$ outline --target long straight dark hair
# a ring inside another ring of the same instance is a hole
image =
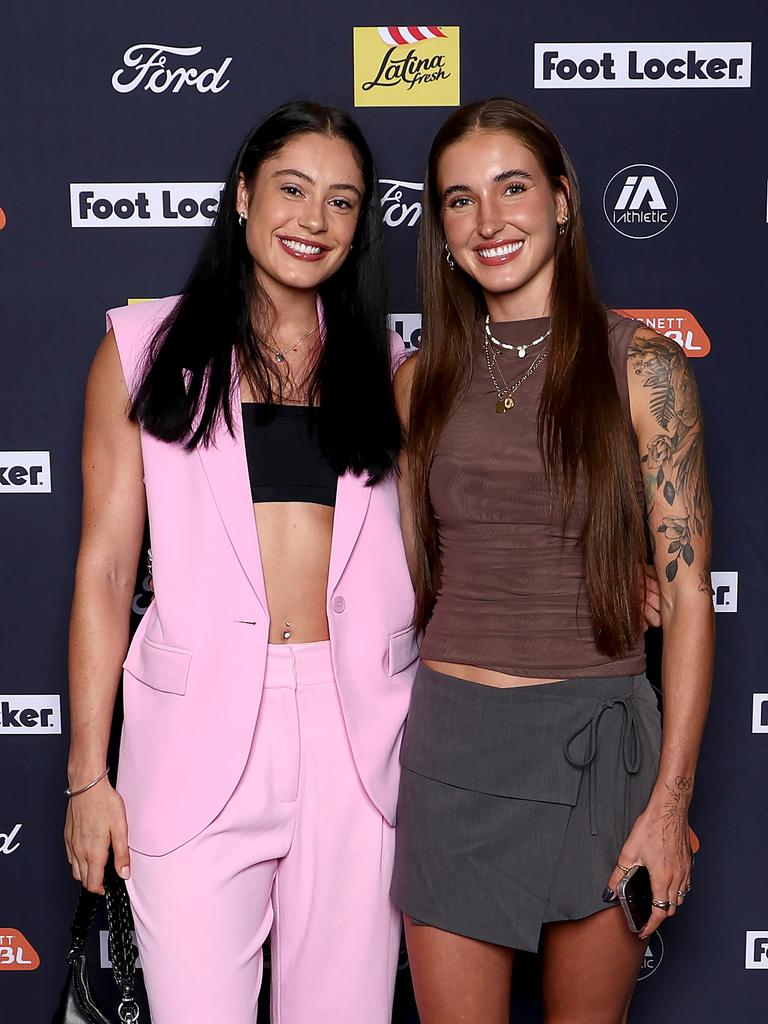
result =
[[[266,404],[282,397],[273,359],[263,343],[269,342],[278,314],[258,280],[235,209],[240,174],[251,187],[262,162],[277,153],[290,138],[311,132],[345,140],[356,153],[364,181],[364,194],[351,252],[338,271],[319,288],[325,318],[324,343],[308,381],[309,403],[319,407],[318,435],[321,447],[337,473],[367,474],[371,483],[379,482],[395,465],[400,445],[400,430],[390,383],[391,369],[386,314],[386,274],[382,219],[373,156],[358,125],[344,112],[309,101],[293,101],[280,106],[252,129],[242,144],[229,170],[217,214],[196,264],[173,311],[160,326],[149,344],[142,378],[130,414],[147,432],[164,441],[183,443],[188,450],[210,444],[222,416],[228,430],[233,431],[232,403],[238,400],[239,377],[242,373]],[[233,374],[233,352],[237,371]]]
[[[642,512],[636,492],[634,466],[637,460],[623,414],[609,355],[607,315],[596,291],[586,245],[578,183],[573,165],[552,131],[534,112],[509,98],[495,98],[461,107],[441,127],[431,147],[426,176],[420,242],[420,283],[423,313],[420,350],[413,380],[407,444],[411,469],[419,553],[416,587],[416,626],[423,630],[430,618],[438,590],[441,570],[438,532],[428,493],[429,471],[443,427],[455,403],[467,385],[478,321],[486,312],[482,291],[473,279],[458,268],[452,272],[446,263],[437,170],[445,148],[476,131],[509,132],[537,158],[554,194],[561,192],[567,201],[568,219],[565,233],[557,238],[552,288],[550,353],[538,413],[538,439],[552,496],[557,494],[565,519],[573,509],[579,478],[586,482],[587,512],[581,540],[586,559],[586,583],[597,645],[606,655],[617,657],[635,641],[640,633],[645,542]],[[562,186],[561,176],[570,183],[569,195]]]

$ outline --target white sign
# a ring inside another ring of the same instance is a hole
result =
[[[751,84],[751,42],[694,42],[586,43],[544,42],[534,44],[534,88],[539,89],[679,88],[749,88]]]
[[[762,931],[746,931],[745,969],[768,969],[768,930]]]
[[[33,493],[51,493],[50,452],[44,451],[0,451],[0,494]]]
[[[768,733],[768,693],[754,693],[753,698],[752,727],[752,733]]]
[[[0,733],[21,735],[45,733],[52,734],[61,734],[60,698],[58,694],[38,694],[32,695],[0,694]]]
[[[711,582],[714,610],[719,613],[736,613],[738,609],[738,572],[730,571],[712,571],[711,576]]]
[[[399,335],[404,341],[407,355],[419,348],[422,318],[420,313],[390,313],[388,319],[388,327]]]
[[[185,227],[210,226],[217,211],[223,184],[218,182],[166,183],[70,183],[71,227]]]

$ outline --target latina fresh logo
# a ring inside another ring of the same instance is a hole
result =
[[[459,26],[387,26],[383,27],[355,27],[353,31],[354,47],[354,106],[457,106],[460,102],[460,65]]]
[[[605,215],[613,228],[627,238],[642,239],[654,237],[668,228],[674,219],[678,208],[678,194],[675,184],[667,173],[654,165],[638,164],[624,167],[611,178],[604,192],[603,201]]]

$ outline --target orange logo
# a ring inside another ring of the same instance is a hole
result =
[[[689,310],[681,309],[619,309],[615,312],[625,316],[643,321],[651,328],[675,341],[690,358],[703,357],[709,354],[711,349],[710,339],[695,317]]]
[[[3,209],[0,206],[0,230],[4,229],[7,223],[7,219]]]
[[[36,970],[40,964],[40,957],[31,944],[19,930],[11,928],[0,928],[0,971],[6,970],[25,971]]]

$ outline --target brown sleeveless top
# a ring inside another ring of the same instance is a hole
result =
[[[586,513],[584,488],[578,488],[573,512],[565,522],[556,501],[552,510],[536,433],[537,410],[547,364],[545,360],[514,394],[515,407],[502,415],[496,412],[497,395],[489,376],[483,350],[482,329],[478,331],[469,386],[449,418],[439,440],[429,478],[430,497],[437,518],[442,558],[442,578],[436,605],[421,646],[422,659],[469,665],[530,678],[609,677],[638,674],[645,670],[643,637],[620,659],[611,659],[597,650],[586,590],[585,560],[579,541]],[[637,445],[630,417],[627,371],[628,349],[639,322],[609,313],[610,355],[628,430]],[[518,345],[533,341],[549,328],[548,318],[493,324],[494,337]],[[521,377],[549,342],[545,341],[520,358],[516,351],[503,351],[497,363],[509,384]],[[642,502],[643,486],[638,455],[636,478],[638,500]]]

